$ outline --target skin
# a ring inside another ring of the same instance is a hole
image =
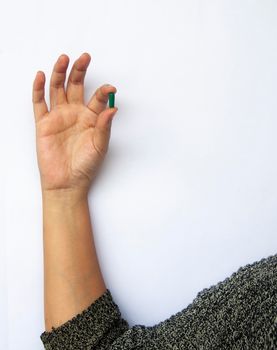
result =
[[[88,192],[105,158],[108,148],[111,130],[112,120],[118,109],[107,107],[108,97],[109,92],[117,92],[116,88],[111,85],[99,86],[86,105],[84,101],[84,78],[91,59],[89,53],[83,53],[73,64],[65,87],[66,73],[70,58],[64,54],[60,56],[54,65],[49,85],[50,105],[50,110],[45,101],[45,75],[43,71],[38,71],[33,82],[32,98],[36,131],[36,142],[37,158],[40,175],[42,196],[43,220],[44,303],[45,331],[51,331],[52,327],[58,327],[86,308],[107,290],[99,264],[95,247],[88,203]]]

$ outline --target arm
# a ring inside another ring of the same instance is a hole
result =
[[[35,119],[37,156],[41,182],[43,213],[44,280],[44,301],[45,335],[53,329],[64,324],[73,317],[83,311],[107,291],[99,265],[93,238],[88,202],[88,195],[89,189],[103,161],[108,147],[112,119],[118,108],[106,108],[108,97],[110,92],[116,93],[116,88],[111,85],[104,85],[98,88],[86,106],[84,102],[84,79],[91,57],[86,53],[79,57],[74,63],[69,76],[66,90],[64,86],[69,59],[67,55],[61,55],[54,66],[50,82],[50,111],[45,100],[45,76],[43,72],[38,72],[33,83],[32,99]]]
[[[44,98],[45,77],[43,72],[38,72],[33,85],[33,103],[36,125],[37,156],[41,179],[43,210],[44,275],[44,290],[45,324],[46,330],[50,330],[54,326],[60,325],[85,308],[93,301],[105,292],[106,288],[97,259],[92,233],[87,197],[90,186],[102,163],[108,146],[112,118],[118,108],[106,108],[109,92],[116,92],[115,86],[105,85],[97,89],[87,105],[84,104],[84,78],[91,56],[85,53],[76,60],[69,75],[66,91],[64,85],[69,59],[66,55],[60,56],[54,67],[50,82],[50,112]]]
[[[75,349],[104,349],[111,348],[112,344],[118,344],[121,349],[124,343],[132,348],[148,338],[145,334],[142,338],[144,326],[135,326],[130,329],[127,321],[122,318],[118,307],[105,285],[98,261],[93,239],[88,202],[88,194],[90,186],[98,172],[108,149],[112,119],[118,108],[106,108],[110,92],[116,92],[116,88],[110,85],[104,85],[97,89],[87,105],[84,104],[84,78],[90,59],[89,54],[83,54],[74,63],[69,76],[66,91],[64,85],[69,58],[65,55],[60,56],[54,67],[50,82],[50,112],[44,98],[45,74],[38,71],[33,84],[33,104],[36,127],[36,148],[41,181],[43,212],[44,280],[44,306],[45,330],[40,336],[46,350]]]
[[[87,196],[71,191],[58,193],[54,191],[43,191],[42,197],[43,201],[43,234],[44,256],[44,298],[45,328],[49,332],[53,326],[58,327],[86,308],[106,291],[106,287],[101,272],[97,258],[92,232],[90,218]]]

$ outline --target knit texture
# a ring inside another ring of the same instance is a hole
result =
[[[57,328],[53,327],[49,332],[44,331],[40,336],[46,350],[80,350],[126,350],[130,349],[145,350],[161,350],[166,349],[177,350],[181,349],[186,350],[277,350],[277,254],[241,267],[229,277],[209,288],[205,288],[197,294],[192,303],[182,310],[163,321],[153,326],[136,325],[132,327],[122,317],[118,306],[113,299],[109,288],[87,308]]]

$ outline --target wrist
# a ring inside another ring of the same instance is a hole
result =
[[[49,202],[57,204],[59,204],[67,206],[73,205],[73,206],[82,202],[87,201],[88,197],[88,192],[84,190],[80,189],[52,189],[50,190],[42,189],[42,197],[43,203],[47,203]]]

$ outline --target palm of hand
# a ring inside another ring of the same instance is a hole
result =
[[[95,132],[95,127],[97,115],[84,106],[72,105],[67,105],[59,109],[52,110],[46,118],[37,123],[37,147],[40,167],[44,180],[52,189],[57,188],[68,188],[78,186],[80,181],[90,183],[100,161],[104,156],[104,152],[98,150],[94,144]]]
[[[45,79],[39,82],[37,76],[34,82],[33,98],[36,123],[37,154],[43,190],[69,189],[82,187],[88,189],[102,162],[108,149],[110,135],[111,119],[118,108],[105,108],[108,100],[108,93],[117,90],[112,86],[104,85],[97,90],[86,107],[83,102],[83,82],[86,69],[89,63],[87,54],[84,54],[75,62],[70,75],[66,95],[63,86],[68,61],[64,61],[64,66],[56,64],[51,77],[50,91],[51,109],[49,113],[44,98],[44,87]],[[58,74],[63,74],[63,78],[57,83]],[[64,71],[59,73],[59,68]],[[79,81],[76,77],[79,73]]]

